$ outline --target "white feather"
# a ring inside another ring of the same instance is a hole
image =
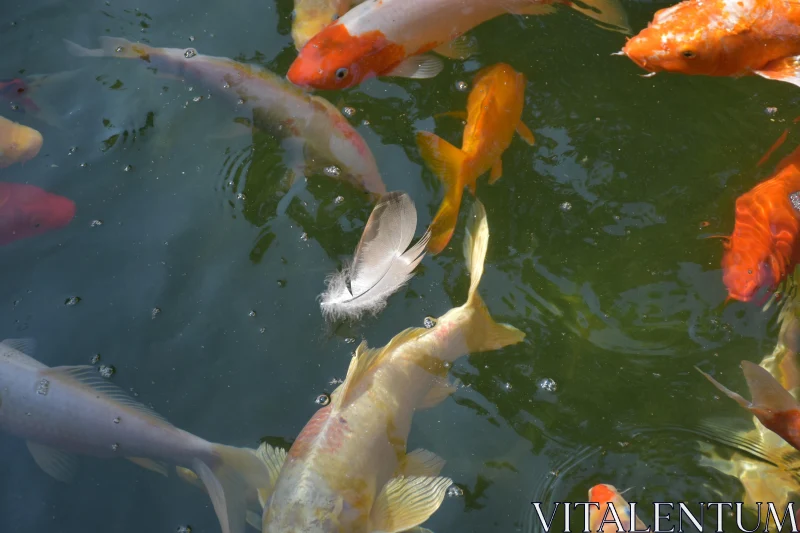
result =
[[[351,263],[346,265],[343,270],[326,278],[327,289],[321,296],[321,309],[326,318],[335,320],[342,318],[357,319],[365,313],[376,314],[384,308],[388,297],[402,287],[413,275],[413,271],[425,255],[425,248],[431,236],[429,228],[414,246],[406,250],[413,239],[417,223],[417,214],[413,202],[407,194],[400,192],[391,192],[383,197],[373,210],[367,222]]]

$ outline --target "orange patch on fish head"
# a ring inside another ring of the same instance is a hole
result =
[[[616,490],[613,486],[605,484],[599,484],[592,487],[589,491],[589,501],[600,503],[602,511],[603,504],[613,501],[616,496]]]
[[[769,248],[758,246],[745,250],[741,250],[735,244],[723,257],[722,265],[723,271],[723,281],[728,291],[730,298],[743,302],[747,302],[752,300],[761,293],[766,297],[766,291],[774,287],[780,280],[776,278],[777,274],[771,266],[770,258],[771,254]]]
[[[377,30],[354,36],[350,34],[345,26],[337,23],[329,26],[311,39],[303,48],[298,57],[292,64],[287,74],[289,81],[299,86],[327,90],[336,90],[352,87],[371,77],[386,74],[406,57],[403,47],[386,39],[383,33]]]

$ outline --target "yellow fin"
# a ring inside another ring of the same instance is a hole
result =
[[[521,121],[517,124],[516,131],[525,142],[532,146],[535,144],[535,137],[533,133],[526,124]]]
[[[464,120],[467,120],[468,116],[466,111],[451,111],[449,112],[445,112],[434,115],[434,118],[440,118],[447,117],[456,118]]]
[[[446,378],[442,378],[436,381],[432,387],[417,407],[417,409],[427,409],[437,405],[446,399],[456,391],[460,380],[450,383]]]
[[[482,203],[476,199],[473,205],[472,224],[468,229],[464,241],[464,251],[467,267],[470,271],[471,281],[467,303],[463,306],[469,313],[469,321],[464,327],[468,349],[471,353],[494,350],[521,342],[526,337],[523,332],[512,326],[495,322],[490,315],[477,290],[483,272],[485,258],[488,246],[489,232],[485,209]]]
[[[465,35],[461,35],[450,42],[440,46],[434,49],[435,52],[445,57],[456,60],[464,60],[477,53],[478,49],[476,40]]]
[[[257,457],[266,465],[268,472],[270,485],[267,487],[257,487],[259,501],[263,509],[275,486],[282,467],[287,456],[286,450],[272,446],[264,441],[259,447],[256,452]]]
[[[438,476],[445,464],[445,460],[432,452],[419,448],[406,455],[402,464],[398,469],[398,475],[409,476],[429,476],[433,477]]]
[[[126,457],[129,461],[141,467],[162,475],[168,478],[168,472],[167,467],[163,464],[155,461],[151,459],[134,457]]]
[[[346,404],[353,389],[370,370],[381,360],[383,356],[390,353],[397,346],[413,339],[428,331],[424,328],[409,328],[400,332],[387,343],[384,347],[369,349],[365,340],[358,346],[349,366],[344,382],[337,389],[337,393],[333,399],[334,408],[340,408]]]
[[[427,247],[428,251],[433,254],[439,254],[450,241],[456,225],[465,183],[464,169],[466,158],[464,152],[432,133],[426,132],[418,132],[416,138],[422,157],[431,169],[443,183],[445,192],[441,205],[430,226],[432,236]]]
[[[193,485],[203,490],[206,490],[202,482],[196,474],[190,469],[178,466],[176,468],[176,472],[179,477],[188,483]]]
[[[574,9],[595,20],[603,24],[602,28],[630,35],[632,32],[628,20],[626,11],[619,0],[578,0],[579,4],[571,0],[568,5]]]
[[[490,175],[489,184],[492,184],[502,177],[502,159],[498,158],[492,166]]]
[[[393,478],[386,484],[374,503],[370,516],[371,530],[386,533],[397,533],[406,531],[423,523],[440,507],[452,480],[444,477],[420,477],[412,476]]]

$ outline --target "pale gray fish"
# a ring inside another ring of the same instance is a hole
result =
[[[162,461],[191,468],[203,483],[210,496],[224,533],[243,533],[245,526],[247,492],[269,484],[269,471],[252,450],[212,443],[175,427],[158,414],[132,399],[123,391],[99,375],[94,366],[63,366],[50,368],[26,354],[33,352],[33,341],[25,339],[8,339],[0,343],[0,429],[26,440],[35,461],[43,470],[58,480],[68,482],[77,469],[76,454],[107,458],[124,458],[166,475]]]
[[[326,317],[334,319],[345,318],[356,319],[368,312],[376,314],[385,307],[387,298],[402,287],[413,275],[414,270],[425,255],[425,248],[431,236],[430,227],[414,246],[408,248],[413,239],[417,224],[417,213],[413,202],[406,193],[395,191],[384,196],[372,211],[355,252],[353,261],[342,270],[327,278],[327,289],[321,296],[321,310]]]

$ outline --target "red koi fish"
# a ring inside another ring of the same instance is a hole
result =
[[[782,0],[686,0],[678,4],[658,11],[647,28],[629,40],[619,55],[626,55],[638,65],[652,73],[663,71],[694,75],[741,77],[754,74],[770,79],[787,82],[800,86],[800,3]]]
[[[800,190],[800,147],[778,164],[774,175],[737,199],[734,230],[725,244],[726,250],[722,260],[723,281],[728,290],[729,298],[741,301],[749,301],[764,290],[774,290],[800,262],[800,245],[797,241],[800,233],[800,215],[792,203],[790,196]]]
[[[287,73],[288,80],[297,85],[319,89],[335,90],[354,86],[371,77],[378,76],[393,76],[413,78],[432,78],[444,68],[441,59],[426,53],[432,50],[448,57],[461,58],[471,53],[471,47],[458,38],[471,29],[486,21],[506,13],[533,15],[555,12],[552,3],[563,3],[599,21],[627,32],[628,26],[625,12],[616,0],[584,0],[589,9],[564,0],[471,0],[466,3],[462,0],[368,0],[350,10],[334,23],[324,28],[305,45]]]
[[[5,245],[17,240],[30,237],[66,226],[71,221],[75,214],[75,203],[70,199],[50,193],[38,187],[25,184],[0,182],[0,245]]]
[[[765,368],[748,361],[742,361],[741,364],[753,401],[748,401],[740,395],[730,390],[707,374],[697,369],[703,375],[722,392],[753,414],[766,428],[775,433],[796,449],[800,450],[800,404]]]

